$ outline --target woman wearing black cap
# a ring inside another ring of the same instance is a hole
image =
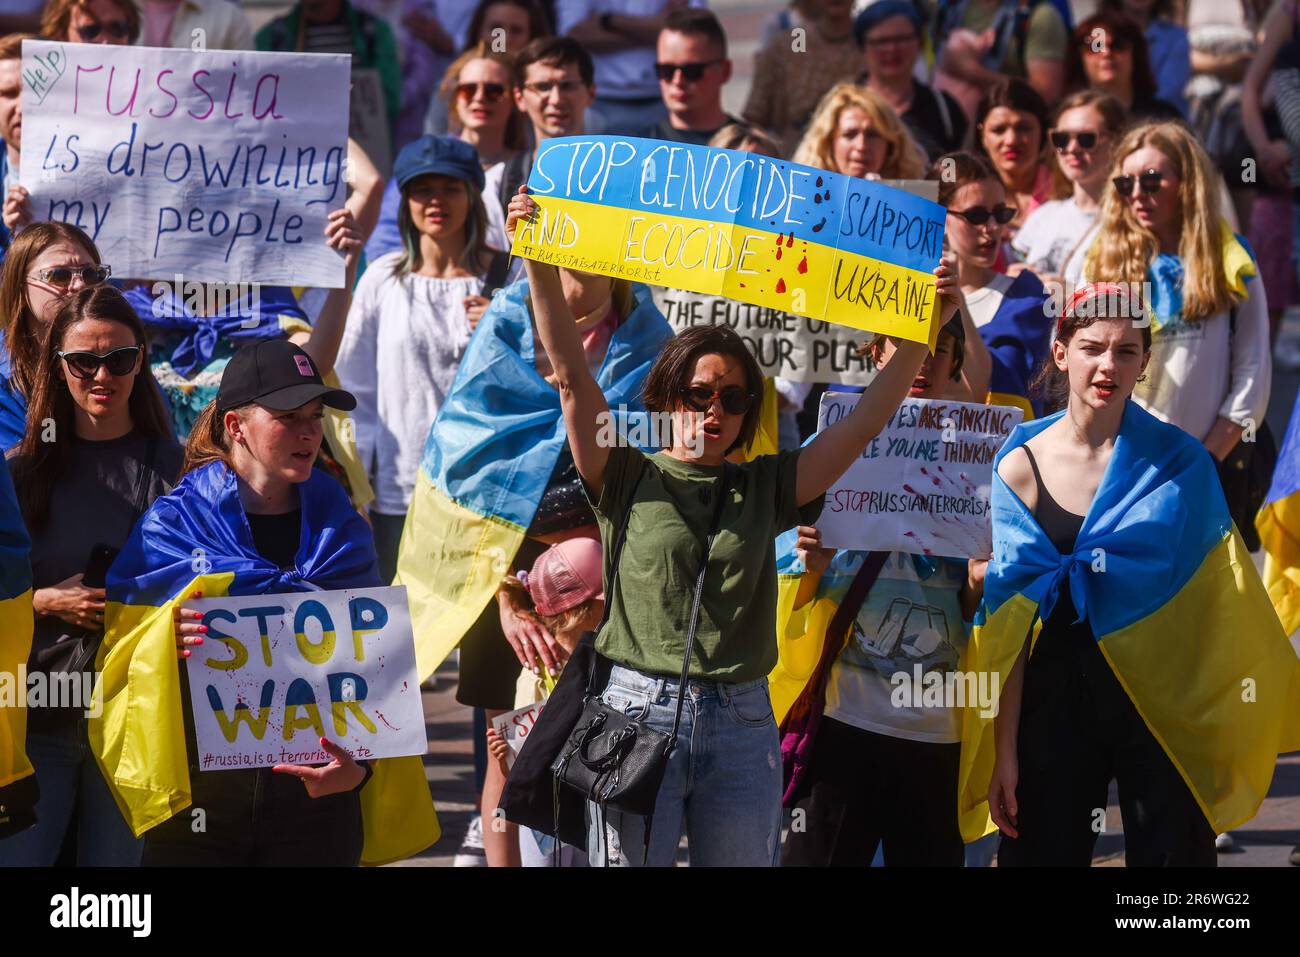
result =
[[[401,533],[428,433],[453,380],[472,330],[488,301],[482,297],[490,272],[504,275],[505,253],[495,260],[486,243],[487,219],[481,197],[485,179],[475,147],[455,138],[425,136],[403,148],[394,165],[394,176],[403,194],[398,220],[404,248],[373,260],[357,285],[335,368],[341,382],[356,395],[357,450],[370,475],[375,494],[371,515],[384,582],[393,579]]]
[[[145,865],[356,865],[362,858],[364,789],[371,770],[324,737],[319,742],[334,759],[320,768],[295,765],[217,771],[200,769],[185,667],[175,674],[151,658],[161,636],[170,656],[171,618],[179,657],[204,640],[200,612],[179,605],[196,574],[229,578],[226,594],[245,595],[378,586],[380,582],[371,533],[335,478],[313,466],[321,444],[324,406],[350,411],[356,404],[351,393],[325,385],[308,353],[286,340],[267,340],[240,349],[227,365],[217,398],[201,413],[188,441],[182,478],[171,494],[159,498],[141,520],[108,575],[109,621],[99,667],[104,672],[104,716],[91,730],[92,747],[128,821],[145,836]],[[143,711],[155,716],[153,725],[123,732]],[[146,790],[169,795],[164,809],[139,795]],[[189,805],[202,810],[204,827],[195,827],[195,813],[176,813]],[[147,755],[131,750],[136,737],[149,738]],[[145,709],[133,700],[146,686],[151,699]],[[148,788],[138,782],[140,764],[148,768]],[[171,605],[172,615],[149,614],[150,609]],[[179,722],[184,724],[184,750],[180,750]],[[390,821],[389,827],[406,828],[406,821]],[[375,781],[385,794],[392,783]],[[209,595],[219,585],[206,578]]]

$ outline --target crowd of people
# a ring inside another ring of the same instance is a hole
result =
[[[0,15],[0,432],[5,554],[21,555],[35,624],[30,645],[0,658],[0,668],[95,675],[103,717],[72,708],[0,709],[0,865],[378,864],[422,851],[438,832],[419,760],[361,761],[323,737],[330,763],[214,771],[199,767],[185,662],[208,632],[187,598],[404,584],[411,596],[422,680],[456,651],[457,700],[472,710],[478,807],[455,860],[492,865],[673,865],[684,834],[691,865],[1089,865],[1112,778],[1117,780],[1129,865],[1211,865],[1264,798],[1278,753],[1300,747],[1300,667],[1249,555],[1277,447],[1265,423],[1282,314],[1300,301],[1300,0],[792,0],[764,22],[743,107],[726,106],[736,66],[722,20],[700,0],[300,0],[256,31],[235,0],[13,0]],[[319,238],[345,263],[340,289],[260,287],[252,319],[245,302],[208,309],[117,270],[77,225],[35,218],[22,158],[24,40],[351,55],[353,70],[377,73],[390,164],[348,141],[348,195]],[[875,373],[866,387],[772,379],[725,324],[673,332],[647,286],[509,255],[517,228],[537,212],[526,183],[547,139],[607,133],[739,150],[932,195],[946,211],[943,256],[932,264],[939,332],[935,347],[879,334],[858,348]],[[822,499],[908,397],[1018,407],[1025,417],[996,458],[990,509],[993,553],[964,559],[822,547]],[[561,718],[588,701],[669,742],[646,814],[629,811],[609,778],[582,800],[578,830],[560,827]],[[930,609],[926,673],[984,672],[1001,695],[995,719],[960,703],[897,703],[892,660],[869,651],[900,603]],[[545,734],[514,755],[492,720],[549,699],[555,762],[538,758]],[[601,439],[612,409],[671,417],[672,432],[658,450]],[[854,412],[818,431],[823,392],[860,391]],[[1273,682],[1250,710],[1233,706],[1243,679]],[[531,788],[544,796],[541,823],[519,812]],[[492,561],[462,557],[468,540],[494,544]],[[417,607],[450,609],[425,636]],[[180,813],[190,802],[207,810],[205,832]]]

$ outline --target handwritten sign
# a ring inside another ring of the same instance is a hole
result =
[[[262,767],[279,763],[316,764],[333,759],[318,743],[323,736],[362,759],[425,754],[427,743],[406,593],[403,587],[376,588],[201,599],[186,604],[204,612],[205,640],[187,660],[200,769],[205,770]]]
[[[745,152],[635,138],[599,136],[558,138],[542,143],[527,184],[539,208],[533,222],[521,224],[512,247],[515,254],[560,266],[720,296],[846,326],[933,344],[938,331],[933,271],[941,255],[945,210],[937,204],[882,184]]]
[[[512,767],[519,752],[545,706],[546,700],[500,715],[492,719],[492,727],[508,745],[507,768]]]
[[[205,282],[245,281],[338,287],[344,283],[343,259],[326,245],[323,232],[327,213],[344,205],[349,56],[149,48],[27,40],[23,45],[24,136],[20,167],[35,219],[72,222],[88,232],[117,277],[148,279],[177,274]]]
[[[1021,422],[1023,411],[1013,407],[905,398],[881,432],[827,493],[819,524],[826,547],[895,551],[955,558],[987,558],[991,553],[991,527],[989,511],[993,458],[1012,428]],[[826,392],[821,401],[818,423],[819,432],[851,413],[861,396],[857,394]]]
[[[871,365],[858,351],[858,346],[870,335],[852,328],[707,294],[655,287],[652,294],[657,305],[676,332],[699,325],[726,325],[738,333],[766,376],[779,377],[795,381],[830,382],[857,385],[868,385],[875,375]]]

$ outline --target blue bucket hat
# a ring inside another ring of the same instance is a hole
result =
[[[413,179],[421,175],[432,174],[450,176],[475,185],[480,192],[484,189],[485,179],[477,150],[470,144],[455,137],[435,137],[431,135],[425,135],[403,147],[394,162],[393,174],[399,189],[403,189]]]

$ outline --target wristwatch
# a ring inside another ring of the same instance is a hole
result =
[[[618,32],[613,23],[613,13],[608,11],[603,13],[599,17],[598,22],[601,28],[608,32],[614,33]]]

